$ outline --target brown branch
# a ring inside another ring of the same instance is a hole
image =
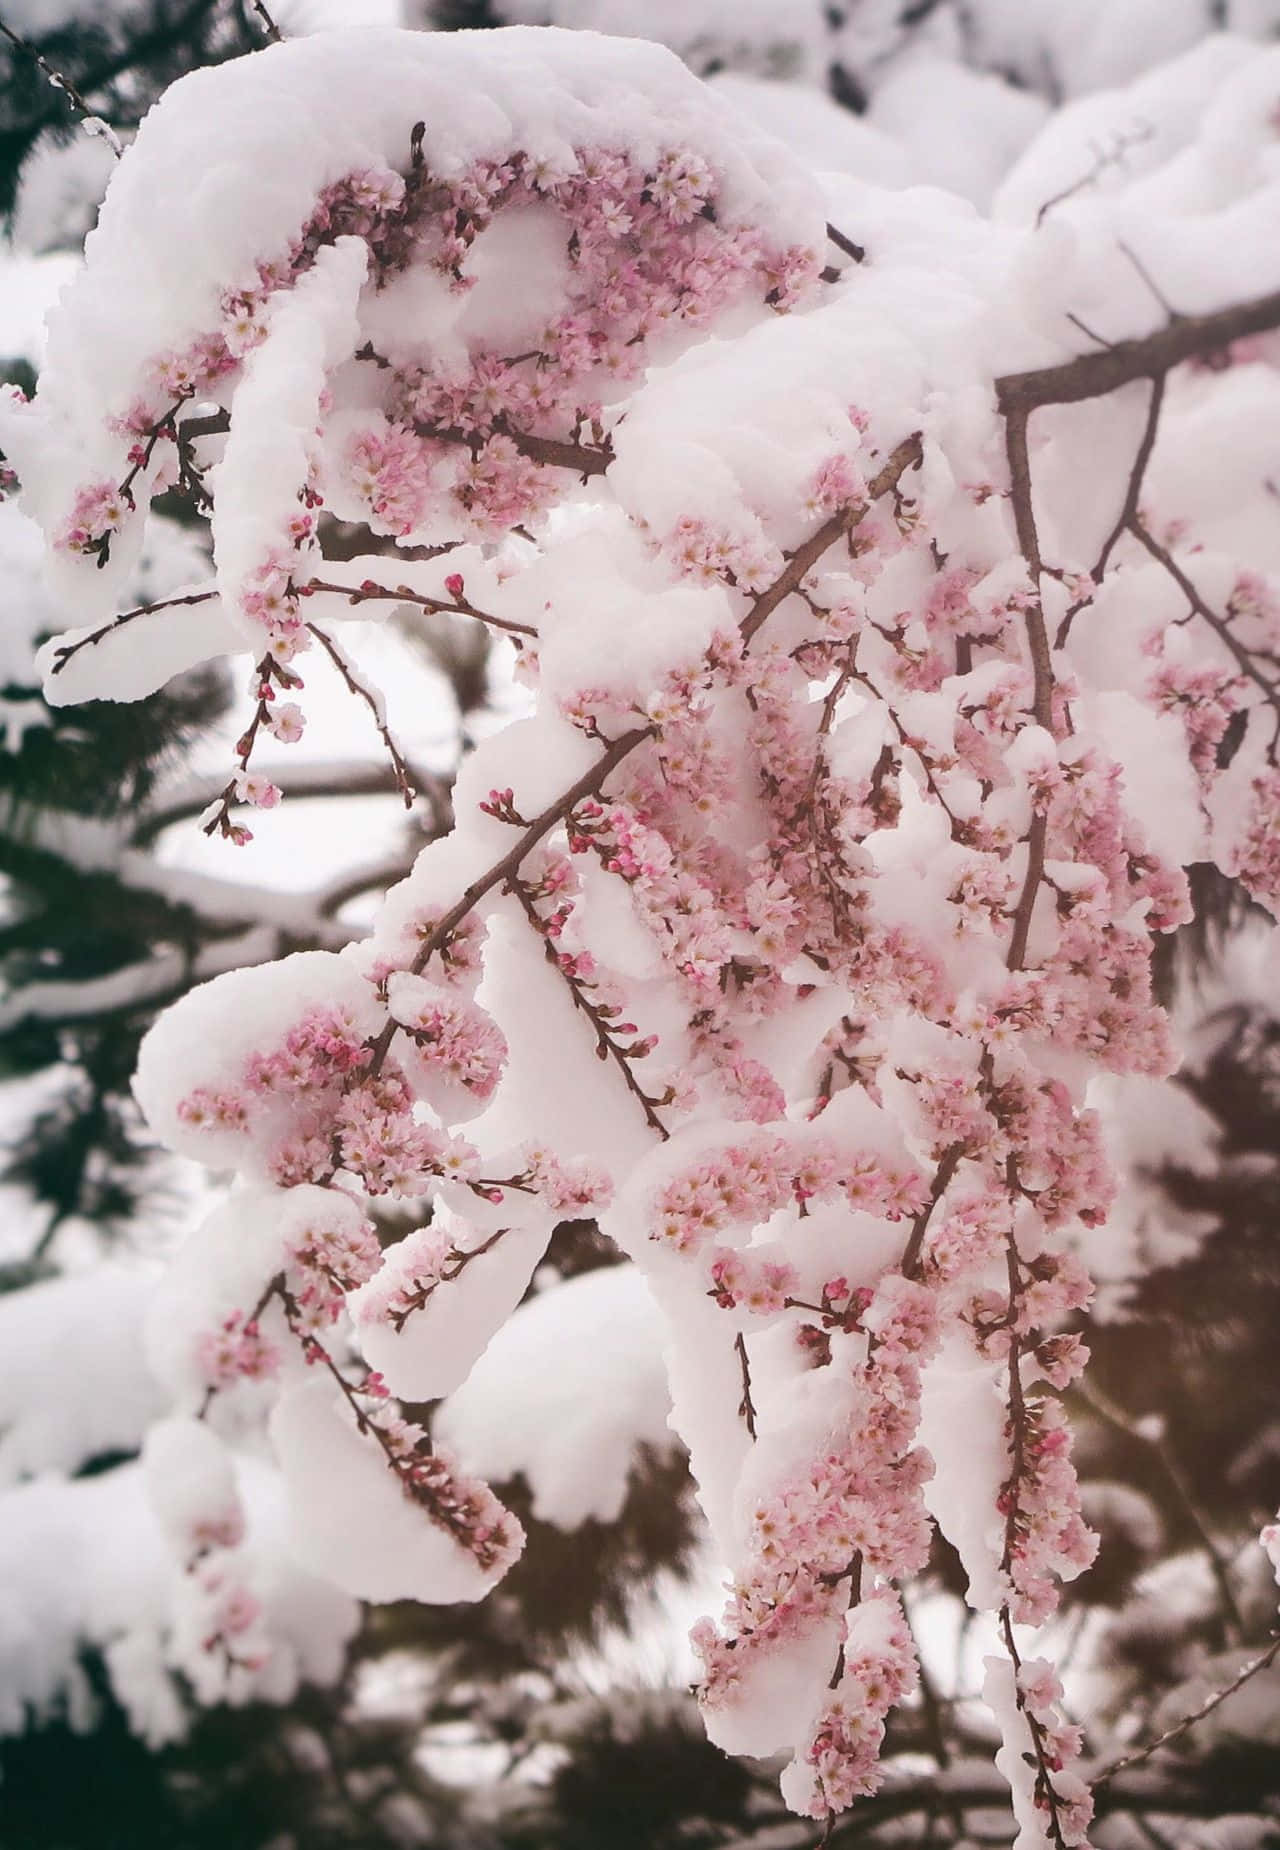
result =
[[[964,1152],[963,1144],[954,1144],[945,1151],[936,1170],[928,1201],[914,1219],[910,1236],[901,1261],[901,1270],[906,1277],[913,1277],[918,1269],[921,1250],[931,1217],[941,1198],[954,1176]]]
[[[865,249],[847,237],[829,222],[826,226],[826,237],[841,251],[856,263],[864,262],[866,254]]]
[[[72,81],[48,62],[40,52],[0,20],[0,32],[16,49],[32,59],[53,89],[66,97],[73,107],[80,112],[85,127],[90,134],[105,141],[116,160],[122,158],[123,148],[118,136],[108,123],[94,111]],[[100,124],[98,128],[89,127],[93,123]]]
[[[1280,1632],[1266,1649],[1243,1666],[1231,1683],[1216,1692],[1193,1711],[1142,1748],[1135,1750],[1112,1763],[1093,1777],[1094,1788],[1103,1786],[1117,1774],[1144,1761],[1175,1740],[1216,1709],[1255,1675],[1269,1666],[1280,1653]]]
[[[571,470],[585,479],[603,475],[614,461],[613,443],[607,438],[599,445],[585,445],[524,432],[502,421],[496,422],[489,433],[468,432],[454,427],[443,426],[416,420],[413,427],[418,435],[466,447],[474,452],[483,443],[485,434],[506,436],[521,454],[537,463]]]
[[[734,1348],[739,1360],[742,1383],[742,1395],[738,1408],[739,1415],[744,1421],[750,1437],[754,1442],[757,1436],[756,1418],[757,1410],[752,1399],[750,1369],[744,1334],[740,1331],[735,1335]]]
[[[403,585],[392,588],[366,580],[357,588],[313,578],[299,588],[303,595],[319,592],[345,596],[353,607],[368,601],[392,601],[409,604],[435,614],[468,616],[488,626],[510,634],[536,639],[538,632],[531,626],[485,612],[474,606],[463,595],[447,600],[416,592]]]
[[[1154,379],[1187,359],[1227,347],[1240,338],[1280,328],[1280,295],[1279,291],[1211,313],[1177,318],[1148,335],[1116,343],[1102,352],[1080,355],[1062,364],[1003,376],[995,381],[998,408],[1004,416],[1053,404],[1076,403],[1111,392],[1138,379]]]
[[[173,607],[198,605],[213,600],[218,594],[215,588],[205,591],[167,598],[144,604],[119,614],[103,625],[72,643],[55,650],[50,676],[59,674],[70,660],[84,648],[94,646],[134,619]]]
[[[251,9],[258,17],[262,23],[269,42],[278,44],[283,42],[283,37],[268,10],[263,0],[250,0]]]
[[[755,601],[740,630],[744,644],[748,644],[771,614],[785,598],[798,588],[807,574],[827,550],[843,535],[853,530],[868,513],[872,502],[891,490],[896,490],[901,478],[909,468],[919,467],[922,457],[921,437],[918,431],[900,442],[877,474],[867,485],[867,500],[838,511],[791,555],[783,572]]]
[[[1122,510],[1104,544],[1091,574],[1095,582],[1100,582],[1112,552],[1126,528],[1137,519],[1144,477],[1154,446],[1165,391],[1166,375],[1159,373],[1152,378],[1145,428],[1131,469]]]
[[[597,1055],[602,1059],[611,1059],[619,1069],[627,1088],[640,1104],[647,1124],[666,1142],[671,1133],[657,1114],[656,1107],[667,1101],[650,1096],[639,1083],[631,1063],[638,1056],[620,1040],[608,1015],[588,994],[590,986],[562,963],[548,931],[547,923],[538,912],[530,888],[514,874],[504,888],[515,897],[531,926],[543,942],[546,959],[568,988],[574,1007],[586,1016],[595,1031]]]
[[[633,728],[613,742],[592,767],[527,825],[513,847],[466,888],[456,903],[440,919],[418,951],[410,968],[418,975],[483,897],[515,876],[531,850],[586,797],[597,795],[613,771],[639,746],[656,735],[655,725]],[[390,1020],[371,1044],[374,1058],[368,1071],[375,1075],[381,1068],[398,1025]]]
[[[223,435],[230,431],[230,413],[224,409],[203,416],[187,418],[175,426],[179,441],[189,445],[206,436]]]
[[[1024,615],[1034,680],[1033,712],[1036,722],[1047,731],[1052,731],[1052,663],[1039,586],[1043,568],[1034,511],[1028,444],[1029,408],[1016,407],[1005,410],[1007,455],[1016,533],[1032,585],[1032,602]],[[1044,870],[1047,838],[1047,815],[1039,810],[1033,815],[1027,837],[1027,863],[1022,890],[1015,908],[1007,964],[1010,970],[1020,970],[1024,965],[1034,907]]]
[[[406,808],[411,808],[417,792],[410,779],[409,768],[387,725],[378,697],[362,682],[338,645],[316,624],[308,622],[305,627],[320,643],[350,692],[362,701],[368,708],[392,765],[397,784]]]

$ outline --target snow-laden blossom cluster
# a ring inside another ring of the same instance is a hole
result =
[[[556,1220],[592,1213],[646,1275],[669,1326],[673,1409],[730,1582],[723,1612],[694,1631],[708,1731],[731,1751],[792,1756],[782,1787],[793,1809],[825,1822],[876,1785],[886,1715],[915,1690],[915,1656],[899,1595],[943,1530],[1006,1649],[989,1681],[1026,1846],[1082,1843],[1091,1813],[1053,1671],[1018,1643],[1092,1558],[1060,1395],[1088,1360],[1072,1324],[1091,1296],[1077,1236],[1104,1224],[1114,1190],[1089,1085],[1102,1074],[1164,1076],[1177,1056],[1152,984],[1152,942],[1192,916],[1185,866],[1209,858],[1276,905],[1276,543],[1182,529],[1177,476],[1161,470],[1161,417],[1212,417],[1231,368],[1187,365],[1230,344],[1235,304],[1136,327],[1147,343],[1081,354],[1074,308],[1123,257],[1105,199],[1073,202],[1085,232],[1048,275],[1039,234],[852,187],[829,245],[817,191],[654,49],[515,31],[459,45],[368,35],[350,86],[334,39],[278,48],[181,90],[143,127],[51,348],[50,383],[14,428],[61,573],[108,588],[152,495],[176,487],[211,510],[220,619],[255,654],[253,714],[208,827],[238,839],[232,805],[278,800],[249,764],[257,733],[298,736],[298,655],[317,641],[386,726],[328,626],[379,599],[490,627],[517,647],[531,716],[478,747],[457,783],[453,836],[426,849],[363,945],[223,977],[176,1005],[145,1044],[137,1090],[154,1128],[176,1148],[241,1178],[229,1206],[181,1258],[166,1341],[175,1391],[209,1423],[228,1399],[267,1399],[302,1560],[363,1597],[478,1597],[515,1557],[519,1525],[392,1402],[450,1394],[523,1295]],[[246,143],[164,250],[138,204],[156,162],[198,163],[225,145],[224,102],[244,116]],[[1180,151],[1182,182],[1222,198],[1213,140],[1227,120],[1265,139],[1278,62],[1260,55]],[[111,690],[125,621],[54,644],[47,663]],[[106,316],[130,326],[100,406],[76,396],[74,355]],[[1100,514],[1061,496],[1062,471],[1086,473],[1098,432],[1126,464]],[[228,234],[226,207],[274,165],[290,178],[249,230]],[[143,243],[178,291],[168,320],[121,268]],[[365,1210],[385,1195],[419,1210],[419,1228],[383,1252]],[[1150,182],[1148,263],[1175,245],[1160,169]],[[223,1650],[254,1622],[230,1594],[206,1623]],[[1095,435],[1043,434],[1048,410],[1086,402]],[[441,129],[448,87],[467,86],[481,130]],[[368,552],[327,557],[333,521],[364,523]],[[321,154],[295,123],[322,92],[332,137]],[[1229,197],[1234,237],[1259,203],[1247,177]],[[1249,290],[1266,302],[1277,260],[1261,254]],[[1259,393],[1278,396],[1271,365],[1249,354]],[[288,95],[287,127],[261,111]]]

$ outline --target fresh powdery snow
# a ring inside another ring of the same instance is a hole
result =
[[[50,645],[49,680],[113,700],[140,692],[151,621],[174,618],[174,662],[201,660],[222,633],[253,654],[244,734],[203,822],[231,856],[287,791],[253,754],[301,734],[311,661],[328,658],[387,740],[383,708],[329,627],[397,606],[506,638],[530,700],[524,717],[476,745],[454,787],[454,831],[426,847],[361,944],[220,975],[169,1009],[144,1042],[135,1091],[157,1137],[237,1184],[176,1257],[146,1320],[146,1352],[175,1409],[146,1452],[157,1572],[178,1586],[155,1648],[211,1700],[319,1674],[278,1603],[276,1543],[313,1575],[331,1657],[356,1599],[479,1599],[519,1556],[523,1533],[480,1474],[526,1477],[539,1515],[562,1525],[617,1513],[636,1446],[665,1444],[667,1395],[728,1580],[724,1609],[692,1632],[707,1729],[732,1752],[789,1754],[784,1799],[823,1825],[877,1786],[886,1718],[918,1680],[901,1590],[926,1564],[936,1521],[1003,1646],[986,1684],[1025,1850],[1083,1843],[1091,1811],[1055,1671],[1020,1645],[1093,1558],[1061,1395],[1088,1360],[1070,1325],[1093,1291],[1082,1255],[1154,1141],[1106,1133],[1116,1087],[1164,1085],[1179,1053],[1152,984],[1152,939],[1191,917],[1186,865],[1210,859],[1280,910],[1275,763],[1278,530],[1260,480],[1241,488],[1242,517],[1181,456],[1208,432],[1218,453],[1253,458],[1280,308],[1275,50],[1204,48],[1104,105],[1117,126],[1137,99],[1155,127],[1134,167],[1080,174],[1093,119],[1036,135],[1040,104],[1002,96],[1002,160],[1031,138],[991,220],[955,193],[815,175],[657,45],[523,28],[434,38],[376,30],[291,42],[181,80],[144,121],[54,318],[38,396],[2,421],[78,631]],[[189,605],[111,620],[156,496],[174,487],[209,502],[217,578]],[[595,1219],[631,1264],[528,1294],[557,1222]],[[886,122],[933,98],[937,70],[922,63],[880,93]],[[346,564],[326,558],[335,520],[366,528]],[[266,1482],[277,1521],[257,1554],[254,1498]],[[1143,1207],[1131,1188],[1116,1224],[1130,1253]],[[962,122],[994,93],[977,77],[955,96]],[[381,1201],[413,1228],[383,1247]]]
[[[622,1509],[637,1448],[666,1451],[674,1441],[668,1425],[668,1398],[662,1360],[664,1325],[643,1276],[633,1265],[603,1267],[536,1292],[501,1328],[468,1377],[442,1408],[437,1431],[467,1467],[500,1482],[522,1474],[531,1488],[533,1516],[569,1531],[587,1520],[615,1522]]]

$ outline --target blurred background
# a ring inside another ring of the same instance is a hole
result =
[[[247,665],[196,671],[137,706],[46,707],[30,666],[36,644],[71,619],[45,602],[36,531],[9,500],[0,514],[0,1850],[365,1850],[428,1844],[479,1850],[782,1850],[813,1835],[781,1811],[774,1767],[726,1760],[705,1742],[688,1686],[687,1624],[720,1598],[679,1448],[666,1429],[660,1326],[641,1284],[587,1222],[562,1225],[521,1309],[441,1416],[465,1462],[493,1478],[530,1532],[527,1555],[481,1607],[314,1608],[298,1594],[292,1671],[235,1704],[205,1701],[171,1659],[170,1572],[135,1466],[143,1432],[162,1409],[141,1326],[148,1285],[209,1197],[208,1180],[152,1147],[128,1091],[139,1039],[158,1009],[208,974],[356,936],[423,843],[450,826],[450,783],[463,753],[521,706],[505,647],[438,621],[349,627],[354,655],[378,684],[423,793],[406,817],[367,715],[315,667],[309,737],[281,767],[290,798],[242,852],[205,840],[194,819],[225,779]],[[1228,882],[1199,879],[1201,921],[1162,949],[1161,979],[1190,1055],[1177,1082],[1111,1081],[1101,1101],[1123,1189],[1112,1223],[1086,1255],[1102,1284],[1086,1335],[1095,1363],[1073,1403],[1087,1511],[1104,1537],[1099,1563],[1071,1587],[1049,1643],[1068,1663],[1068,1699],[1097,1753],[1157,1730],[1231,1677],[1272,1634],[1277,1592],[1255,1535],[1280,1502],[1280,997],[1267,933]],[[1081,170],[1117,185],[1170,106],[1155,77],[1170,60],[1201,90],[1220,35],[1280,41],[1280,0],[434,0],[271,0],[284,35],[398,23],[436,32],[534,22],[657,38],[814,165],[885,187],[942,186],[985,214],[1025,216],[1028,162],[1047,136],[1078,148]],[[248,0],[0,0],[0,377],[29,391],[40,369],[43,313],[76,265],[114,160],[39,58],[124,138],[171,80],[264,43],[265,22]],[[887,1796],[848,1813],[833,1842],[999,1844],[1013,1835],[976,1689],[984,1641],[965,1621],[960,1570],[942,1545],[907,1601],[927,1666],[922,1695],[891,1723]],[[1280,1672],[1273,1666],[1180,1739],[1176,1752],[1099,1794],[1101,1845],[1240,1850],[1280,1842]],[[162,596],[205,572],[206,526],[172,496],[137,572],[136,601]],[[283,1606],[293,1595],[281,1547],[267,1562]]]

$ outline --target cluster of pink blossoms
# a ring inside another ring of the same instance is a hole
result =
[[[1062,1408],[1035,1386],[1067,1387],[1085,1358],[1071,1325],[1089,1298],[1072,1237],[1105,1217],[1113,1186],[1084,1075],[1168,1072],[1173,1051],[1150,985],[1151,936],[1187,919],[1187,883],[1142,837],[1119,768],[1093,741],[1087,698],[1021,567],[1004,487],[982,481],[945,499],[944,439],[872,428],[855,407],[846,441],[792,480],[787,518],[751,503],[693,505],[661,531],[644,528],[654,570],[710,587],[734,617],[696,661],[673,655],[652,686],[612,681],[601,649],[559,714],[610,750],[625,731],[643,742],[562,807],[566,852],[540,830],[489,883],[538,936],[608,1074],[663,1138],[691,1113],[737,1126],[648,1192],[649,1249],[687,1257],[688,1290],[718,1306],[744,1375],[739,1417],[755,1441],[751,1343],[766,1320],[803,1393],[834,1410],[821,1446],[780,1473],[752,1507],[723,1624],[696,1630],[708,1710],[767,1694],[771,1665],[813,1640],[841,1645],[815,1685],[788,1801],[823,1818],[873,1789],[887,1710],[912,1688],[914,1658],[893,1589],[925,1563],[930,1530],[921,1492],[932,1463],[918,1443],[923,1375],[944,1334],[1003,1392],[1006,1469],[992,1519],[1003,1614],[1034,1623],[1053,1611],[1057,1585],[1091,1560]],[[401,171],[363,167],[327,185],[290,247],[223,294],[219,326],[158,357],[118,432],[127,445],[121,479],[82,487],[60,543],[101,559],[143,495],[195,469],[173,421],[183,405],[218,393],[267,330],[270,305],[339,236],[364,240],[374,293],[414,266],[460,295],[474,286],[474,245],[502,212],[535,213],[559,244],[563,292],[542,326],[506,346],[359,348],[322,398],[311,469],[289,524],[239,592],[263,643],[234,800],[269,808],[280,793],[247,765],[259,729],[287,742],[302,730],[291,663],[313,634],[303,615],[322,499],[410,545],[502,537],[613,462],[607,405],[640,373],[657,339],[696,330],[738,300],[792,306],[816,279],[818,256],[723,223],[718,173],[694,148],[671,148],[647,164],[597,146],[539,162],[519,152],[437,176],[415,130]],[[481,928],[468,918],[437,942],[440,917],[394,900],[375,940],[371,993],[386,1015],[376,1034],[321,1008],[249,1058],[235,1084],[194,1088],[178,1107],[183,1123],[233,1135],[277,1183],[416,1197],[451,1179],[495,1207],[513,1190],[553,1214],[590,1214],[604,1202],[604,1176],[536,1150],[512,1176],[490,1177],[447,1123],[494,1095],[507,1058],[503,1031],[473,1000]],[[357,1320],[404,1325],[510,1231],[465,1229],[461,1212],[411,1234],[385,1261],[359,1207],[291,1235],[279,1297],[309,1360],[339,1372],[318,1337],[360,1286]],[[379,1404],[360,1424],[412,1497],[486,1567],[511,1559],[519,1531],[484,1487],[462,1480],[370,1376],[358,1391]],[[1250,680],[1162,645],[1145,694],[1179,719],[1205,799],[1236,748]],[[662,1035],[686,1070],[661,1093],[636,1073],[651,1055],[592,905],[603,875],[662,954]],[[1053,1677],[1029,1663],[1017,1684],[1041,1799],[1061,1843],[1075,1842],[1088,1820]],[[1257,774],[1233,870],[1258,895],[1280,894],[1276,771]],[[277,1353],[242,1309],[201,1345],[209,1385],[272,1373]],[[1218,623],[1218,643],[1274,651],[1280,619],[1269,582],[1244,573]],[[851,1088],[896,1127],[900,1160],[812,1128]],[[881,1221],[877,1264],[860,1267],[854,1222],[848,1258],[806,1246],[806,1219],[841,1225],[855,1213]],[[1083,610],[1098,586],[1074,570],[1049,569],[1044,592]],[[519,831],[532,829],[513,789],[495,789],[480,810]],[[759,1396],[787,1391],[762,1369]],[[445,580],[464,615],[463,578]]]
[[[450,1455],[436,1448],[424,1429],[383,1404],[364,1415],[404,1491],[485,1570],[505,1570],[517,1559],[523,1548],[524,1534],[520,1524],[482,1481],[463,1475]]]
[[[440,513],[479,533],[502,532],[538,513],[555,494],[554,473],[540,464],[559,461],[571,467],[573,446],[589,442],[600,461],[608,456],[598,397],[606,381],[634,376],[642,362],[644,343],[669,325],[699,325],[735,297],[753,289],[780,308],[788,306],[817,278],[817,258],[811,251],[769,251],[755,234],[723,229],[714,210],[717,179],[692,150],[670,150],[648,171],[620,153],[582,148],[558,170],[516,154],[506,161],[483,161],[447,182],[417,168],[379,204],[325,204],[309,228],[307,244],[353,226],[365,238],[379,275],[417,261],[441,272],[459,289],[471,286],[466,263],[475,239],[501,212],[537,202],[562,218],[569,273],[563,308],[518,356],[479,346],[465,360],[385,367],[387,386],[381,416],[351,437],[345,461],[349,481],[381,530],[404,536]],[[566,447],[563,459],[539,440]]]
[[[778,1134],[760,1133],[702,1159],[664,1183],[656,1193],[651,1212],[651,1238],[684,1253],[734,1227],[747,1228],[765,1223],[781,1208],[842,1195],[850,1206],[894,1220],[918,1212],[925,1197],[920,1173],[862,1156],[841,1154],[834,1145],[808,1137],[799,1143]]]
[[[269,1661],[272,1645],[265,1626],[263,1604],[243,1578],[243,1568],[235,1552],[227,1549],[197,1563],[190,1570],[188,1596],[195,1606],[191,1618],[199,1635],[199,1648],[217,1665],[221,1682],[228,1682],[235,1671],[245,1673],[259,1670]]]
[[[928,1555],[930,1526],[920,1492],[934,1471],[931,1458],[913,1442],[919,1417],[920,1369],[938,1344],[935,1296],[925,1284],[888,1272],[870,1293],[859,1292],[843,1316],[834,1310],[847,1281],[831,1281],[822,1292],[829,1326],[860,1330],[861,1357],[848,1364],[848,1410],[827,1449],[753,1508],[744,1570],[740,1570],[722,1618],[723,1636],[706,1620],[695,1629],[692,1640],[704,1666],[699,1698],[711,1710],[735,1704],[754,1665],[814,1633],[850,1605],[849,1636],[856,1637],[862,1599],[880,1613],[890,1585],[920,1571]],[[914,1681],[914,1652],[904,1637],[889,1652],[901,1672],[888,1683],[867,1676],[843,1653],[837,1668],[836,1699],[810,1739],[804,1755],[823,1775],[805,1808],[820,1817],[848,1802],[841,1794],[874,1790],[873,1768],[887,1710]]]
[[[369,1194],[420,1195],[441,1175],[467,1181],[474,1172],[475,1153],[465,1143],[416,1117],[417,1094],[398,1061],[386,1058],[376,1070],[373,1047],[344,1010],[310,1010],[274,1048],[255,1051],[246,1059],[241,1085],[233,1089],[197,1088],[178,1103],[178,1116],[187,1126],[244,1133],[265,1157],[267,1171],[281,1186],[330,1182],[340,1169],[355,1177]],[[454,1039],[441,1043],[441,1069],[447,1079],[462,1070],[492,1089],[492,1050],[486,1033],[473,1057],[467,1057]],[[415,1057],[429,1067],[435,1045],[426,1031],[415,1043]],[[474,1011],[482,1031],[488,1019]]]
[[[1245,687],[1241,677],[1215,665],[1165,660],[1151,676],[1150,694],[1163,710],[1176,713],[1185,728],[1191,760],[1202,780],[1210,783],[1218,770],[1217,755],[1233,716],[1240,711]]]
[[[344,1308],[346,1295],[371,1279],[382,1265],[383,1255],[374,1224],[366,1219],[354,1199],[330,1190],[326,1213],[313,1215],[287,1238],[288,1289],[298,1308],[298,1321],[306,1328],[321,1329],[335,1322]]]
[[[419,977],[393,976],[390,992],[392,1018],[399,1024],[407,1039],[419,1053],[428,1072],[452,1081],[482,1102],[491,1096],[506,1065],[507,1040],[491,1017],[469,1000]]]
[[[1061,1707],[1064,1692],[1052,1665],[1042,1658],[1023,1660],[1016,1672],[1017,1703],[1035,1722],[1043,1769],[1037,1764],[1034,1801],[1043,1814],[1049,1813],[1051,1782],[1053,1810],[1059,1835],[1066,1846],[1083,1845],[1093,1814],[1093,1804],[1087,1786],[1072,1764],[1080,1757],[1084,1730],[1063,1718]]]
[[[237,1310],[229,1313],[215,1330],[205,1332],[197,1342],[197,1361],[207,1386],[214,1389],[228,1387],[240,1380],[261,1380],[273,1378],[279,1367],[280,1353],[276,1345],[264,1338],[257,1319]]]
[[[843,1672],[820,1712],[803,1755],[800,1779],[790,1798],[811,1817],[824,1818],[847,1808],[856,1798],[874,1794],[880,1786],[879,1756],[889,1711],[915,1690],[919,1677],[911,1635],[897,1600],[883,1593],[850,1609],[842,1655]]]
[[[266,336],[270,302],[312,268],[320,251],[344,236],[363,239],[378,287],[413,265],[436,272],[461,291],[474,285],[466,265],[477,237],[505,211],[548,208],[562,221],[568,278],[562,308],[516,356],[478,345],[460,361],[390,365],[367,343],[358,354],[378,366],[382,401],[348,438],[334,478],[366,508],[375,530],[405,539],[439,521],[490,538],[530,520],[554,501],[563,469],[599,472],[612,456],[599,401],[606,382],[638,374],[647,342],[667,329],[702,325],[728,303],[751,293],[782,310],[815,285],[820,265],[815,250],[770,248],[754,230],[723,226],[716,210],[718,178],[697,150],[672,147],[647,168],[618,150],[580,148],[560,164],[533,160],[517,149],[506,160],[484,159],[447,178],[429,171],[420,124],[406,149],[406,172],[375,166],[358,169],[327,185],[291,244],[220,295],[218,323],[150,361],[145,389],[111,426],[125,446],[121,477],[82,485],[57,543],[105,564],[115,535],[156,494],[175,485],[203,508],[211,503],[192,445],[182,441],[176,419],[186,406],[224,399],[244,359]],[[302,686],[287,665],[312,642],[300,602],[313,591],[302,557],[318,555],[315,512],[324,504],[315,479],[298,484],[299,508],[279,542],[236,589],[240,611],[263,629],[258,714],[236,776],[205,822],[237,845],[253,839],[248,827],[231,819],[231,802],[269,809],[280,799],[278,786],[248,769],[248,756],[277,679],[286,689]],[[763,585],[778,559],[767,547],[741,578]],[[301,719],[271,732],[285,743],[297,737]],[[318,445],[334,401],[326,389]]]
[[[89,555],[103,555],[112,537],[121,530],[133,509],[133,499],[128,489],[121,488],[116,482],[100,480],[83,486],[77,492],[72,510],[61,535],[61,543],[67,550]]]
[[[1256,899],[1274,909],[1280,910],[1280,831],[1276,820],[1280,810],[1280,769],[1271,767],[1254,779],[1251,787],[1249,808],[1242,833],[1235,850],[1231,869]]]
[[[1074,1578],[1092,1564],[1097,1552],[1097,1538],[1082,1518],[1078,1485],[1071,1457],[1071,1435],[1064,1409],[1056,1399],[1028,1399],[1011,1422],[1008,1435],[1016,1469],[1002,1490],[997,1507],[1006,1524],[1011,1617],[1018,1623],[1040,1625],[1057,1609],[1059,1581]]]

